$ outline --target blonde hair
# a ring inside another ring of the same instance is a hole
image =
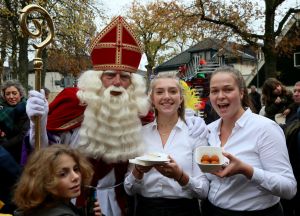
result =
[[[157,80],[162,79],[172,79],[176,80],[176,83],[179,90],[180,96],[182,97],[182,101],[178,110],[178,115],[182,121],[183,120],[185,123],[185,106],[183,94],[183,90],[181,85],[180,84],[180,80],[178,76],[177,77],[177,72],[162,72],[160,73],[154,77],[155,78],[151,81],[150,86],[149,94],[151,97],[151,99],[153,95],[153,91],[155,87]],[[158,114],[157,110],[154,106],[155,115],[157,116]]]
[[[19,181],[16,185],[13,200],[19,209],[25,212],[37,207],[42,204],[48,204],[45,202],[49,201],[50,203],[54,201],[51,197],[51,193],[49,191],[56,187],[58,183],[58,180],[55,174],[57,167],[57,162],[60,155],[68,155],[74,159],[78,166],[82,177],[82,182],[81,180],[82,187],[89,184],[91,180],[93,174],[93,170],[91,165],[83,155],[82,153],[75,149],[72,149],[66,145],[62,144],[56,144],[51,146],[37,150],[31,155],[24,169]]]

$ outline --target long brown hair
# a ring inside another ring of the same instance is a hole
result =
[[[90,183],[93,173],[92,166],[82,154],[77,149],[72,149],[66,145],[62,144],[56,144],[51,146],[37,150],[31,155],[24,169],[19,181],[16,185],[13,200],[19,209],[25,212],[37,207],[42,204],[45,204],[45,202],[51,195],[49,191],[57,186],[58,180],[55,173],[57,166],[58,157],[64,154],[68,155],[73,158],[78,165],[82,178],[81,186],[87,185]]]
[[[280,81],[275,78],[268,78],[264,83],[262,87],[262,93],[264,96],[265,104],[269,104],[273,102],[275,96],[273,92],[278,85],[280,85],[282,89],[281,95],[285,95],[289,93],[288,92],[286,88]]]
[[[243,96],[241,100],[241,104],[244,109],[249,108],[253,111],[255,109],[249,97],[248,92],[245,81],[240,71],[232,67],[228,66],[224,66],[217,68],[212,74],[209,79],[211,80],[213,76],[219,73],[230,73],[236,82],[241,93],[242,91],[243,95]]]

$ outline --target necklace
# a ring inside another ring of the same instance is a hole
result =
[[[161,136],[165,136],[170,134],[171,133],[171,129],[170,131],[163,132],[159,130],[158,131]]]

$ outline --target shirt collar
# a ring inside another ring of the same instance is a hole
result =
[[[185,124],[185,122],[179,118],[178,119],[178,120],[175,126],[175,128],[183,129],[183,128]],[[155,118],[155,120],[153,122],[152,129],[155,130],[156,129],[157,131],[157,124],[158,126],[157,122],[157,118]]]
[[[251,117],[252,112],[250,108],[247,108],[245,111],[237,121],[236,120],[235,126],[242,127],[240,128],[244,127],[244,126],[249,118]],[[218,118],[220,119],[216,120],[215,125],[214,123],[210,129],[212,131],[219,131],[220,129],[222,118]]]
[[[248,107],[239,119],[238,119],[235,125],[240,126],[238,127],[243,127],[246,123],[247,121],[250,117],[252,113],[251,109],[249,108]]]

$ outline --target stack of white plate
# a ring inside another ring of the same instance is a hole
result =
[[[136,164],[144,166],[150,166],[158,164],[166,163],[170,161],[167,154],[162,153],[158,152],[154,152],[156,153],[148,153],[142,156],[137,157],[128,161],[131,163]]]

